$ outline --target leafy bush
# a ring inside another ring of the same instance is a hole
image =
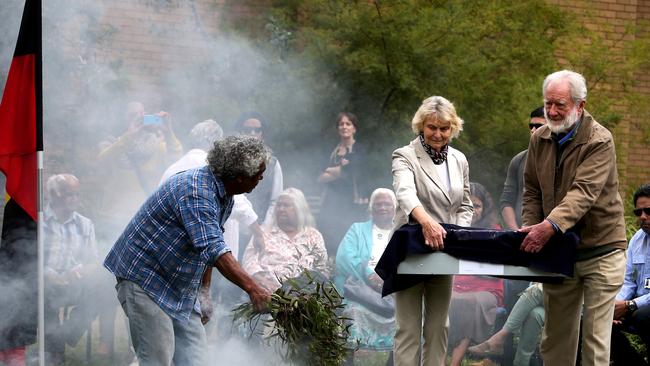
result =
[[[282,287],[273,293],[269,305],[269,312],[270,318],[264,321],[272,330],[268,338],[277,338],[286,347],[282,356],[284,360],[293,364],[306,365],[341,365],[351,351],[347,346],[347,342],[349,335],[349,319],[340,315],[343,308],[342,297],[331,282],[305,270],[299,277],[282,281]],[[252,325],[256,324],[264,315],[256,312],[250,302],[241,305],[233,310],[234,321],[247,322]]]

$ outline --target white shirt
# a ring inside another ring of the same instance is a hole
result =
[[[207,154],[204,150],[198,149],[193,149],[189,151],[177,161],[167,168],[163,174],[159,184],[160,185],[170,177],[178,173],[191,169],[202,167],[207,165]]]
[[[389,241],[391,229],[382,229],[377,226],[373,223],[372,232],[372,247],[371,254],[370,258],[368,262],[368,266],[373,270],[374,270],[381,256],[385,250]]]
[[[277,198],[283,191],[283,175],[281,167],[279,161],[276,162],[274,169],[273,180],[271,194],[271,199],[269,207],[264,217],[263,225],[267,226],[271,225],[275,207]]]
[[[445,159],[444,163],[437,165],[439,164],[434,164],[434,165],[447,193],[449,193],[450,189],[450,178],[448,168],[448,164],[446,160]]]
[[[233,256],[237,259],[239,250],[239,224],[248,227],[257,221],[258,217],[254,211],[251,202],[243,195],[233,195],[234,205],[231,214],[224,225],[224,232],[223,234],[224,240],[231,250]]]
[[[258,215],[254,212],[251,202],[243,195],[233,195],[234,205],[230,216],[224,224],[224,231],[223,235],[225,243],[230,249],[233,256],[238,259],[239,241],[239,223],[247,227],[258,220]],[[161,184],[170,177],[178,173],[191,169],[202,167],[207,165],[207,152],[200,149],[192,149],[177,161],[167,168],[163,175],[159,184]]]

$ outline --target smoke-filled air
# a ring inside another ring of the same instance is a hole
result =
[[[387,2],[167,0],[47,0],[42,3],[43,215],[30,217],[16,193],[25,182],[10,187],[7,176],[0,174],[2,237],[0,244],[0,365],[37,365],[42,348],[45,365],[385,365],[402,364],[453,365],[541,365],[539,342],[545,311],[541,284],[489,276],[541,274],[551,279],[571,275],[573,263],[546,263],[544,258],[569,258],[582,248],[568,226],[585,227],[545,212],[551,220],[521,228],[548,208],[550,198],[524,214],[541,191],[577,173],[560,170],[580,159],[567,159],[560,168],[528,151],[538,155],[547,143],[584,143],[581,130],[599,122],[613,130],[621,119],[618,108],[602,102],[586,109],[576,90],[586,81],[613,82],[611,62],[579,54],[574,18],[556,6],[537,0],[494,2]],[[0,0],[0,89],[16,74],[12,65],[25,0]],[[607,227],[619,228],[623,216],[616,178],[588,197],[610,194],[607,218],[622,217]],[[37,227],[43,238],[44,324],[39,329]],[[577,182],[617,176],[613,142],[610,148],[584,149],[603,152],[596,160],[612,159],[611,169]],[[612,234],[605,240],[612,245],[587,258],[621,254],[626,242]],[[8,124],[21,131],[23,119],[0,116],[0,135]],[[559,72],[558,48],[574,71]],[[593,95],[601,102],[608,89],[595,82]],[[643,62],[629,61],[624,75],[632,75]],[[531,178],[542,180],[555,169],[555,182],[530,183]],[[514,306],[527,325],[507,318]],[[0,168],[8,173],[9,159],[2,149]],[[571,98],[562,101],[564,83],[571,83]],[[612,138],[599,123],[602,141]],[[545,246],[529,237],[546,238]],[[579,166],[577,175],[592,170]],[[451,276],[460,272],[478,276]]]

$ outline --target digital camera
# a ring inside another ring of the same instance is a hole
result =
[[[143,125],[159,125],[163,123],[163,120],[161,116],[157,115],[144,115],[143,118]]]

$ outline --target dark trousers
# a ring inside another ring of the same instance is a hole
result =
[[[100,325],[99,330],[100,341],[104,342],[110,349],[113,347],[114,322],[117,309],[117,302],[114,297],[113,284],[105,280],[111,276],[104,276],[102,272],[96,271],[84,278],[74,281],[64,286],[46,282],[45,313],[45,347],[47,364],[52,365],[64,364],[64,357],[65,345],[75,346],[84,334],[88,331],[93,320],[99,318]]]
[[[632,314],[632,316],[625,320],[621,326],[613,326],[611,344],[611,354],[610,358],[615,365],[648,365],[643,356],[637,353],[633,346],[630,343],[624,332],[637,334],[645,344],[647,348],[650,344],[650,307],[646,307],[639,309]]]

